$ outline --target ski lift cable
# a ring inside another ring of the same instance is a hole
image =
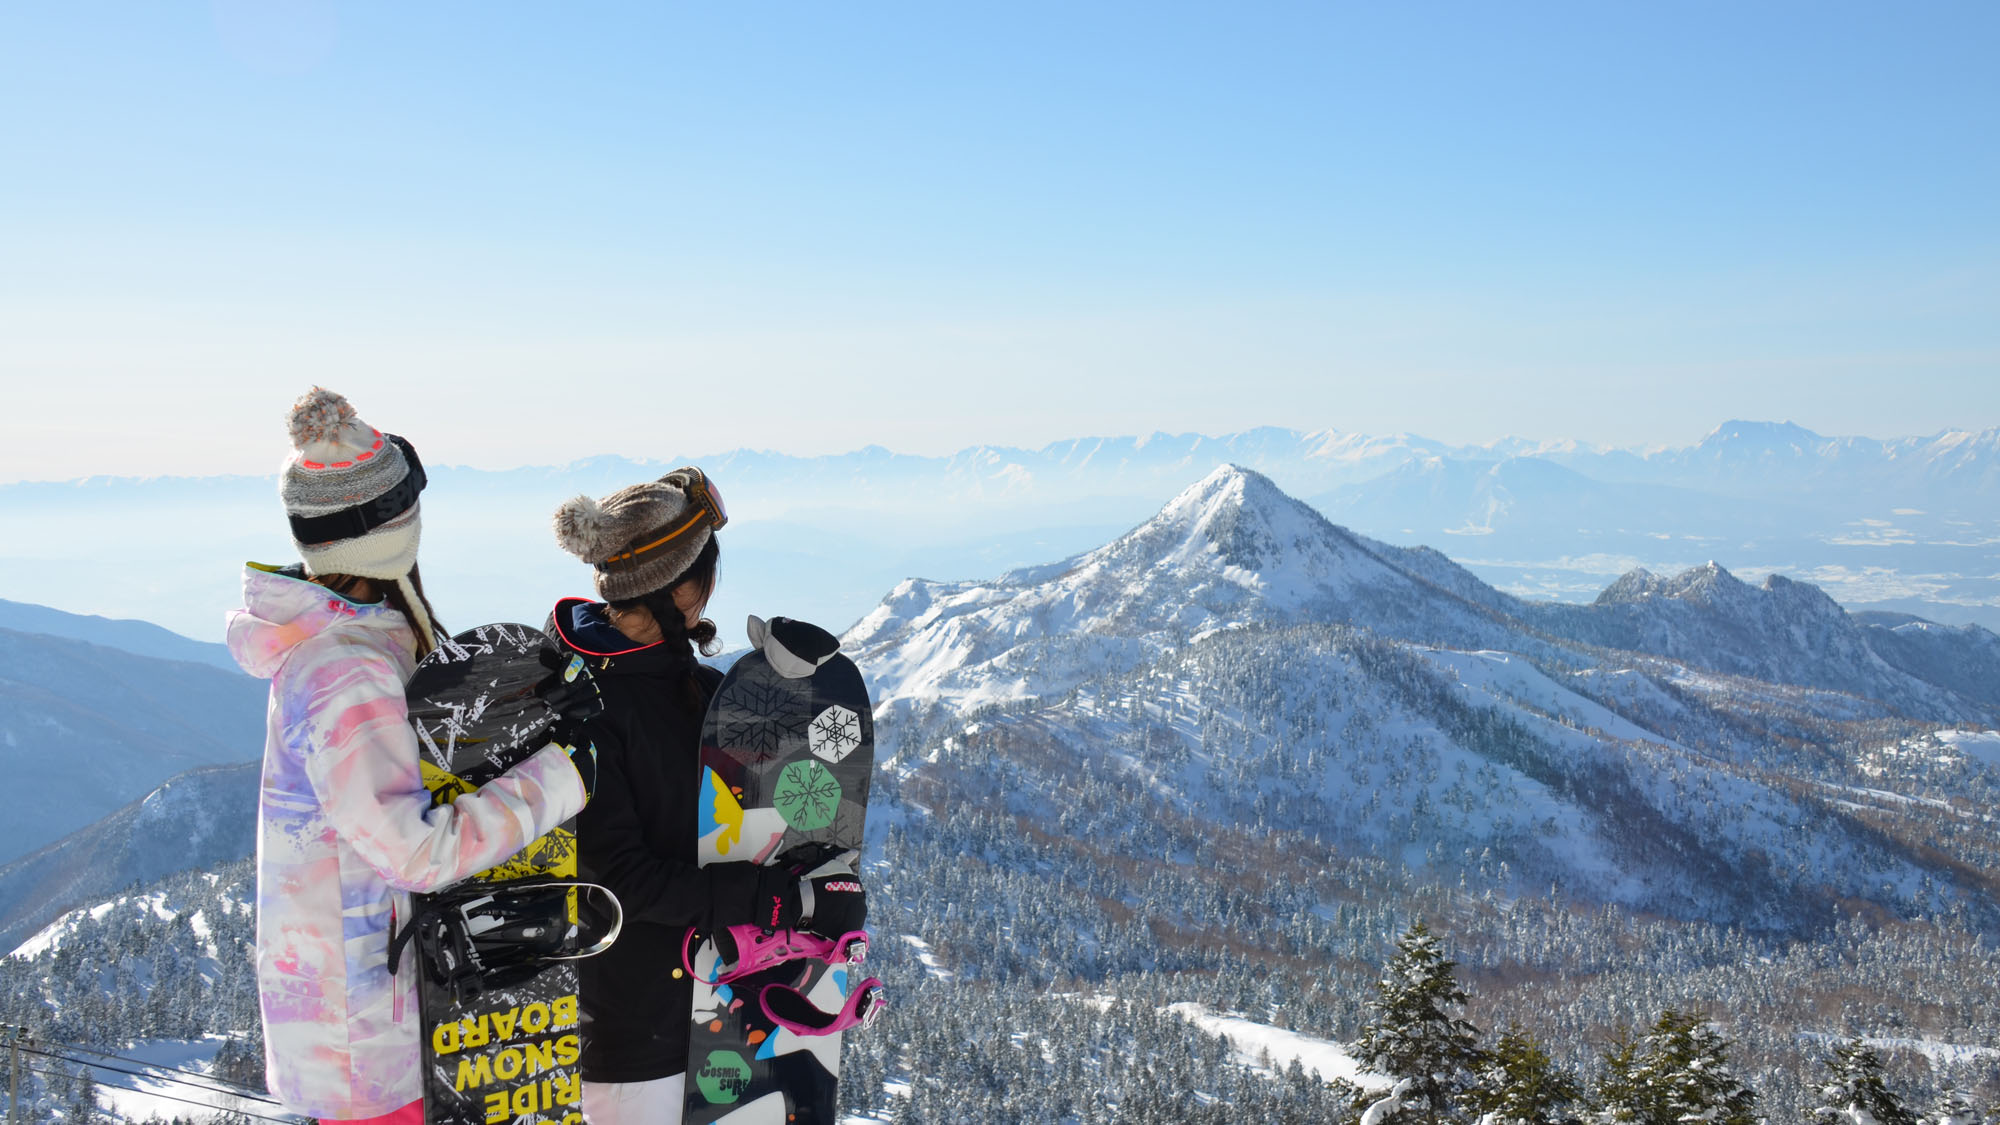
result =
[[[249,1084],[198,1071],[194,1071],[130,1057],[79,1044],[49,1039],[36,1039],[39,1044],[63,1048],[72,1052],[190,1076],[204,1081],[190,1084],[208,1086],[219,1084],[241,1088],[242,1092],[226,1091],[232,1095],[275,1104],[282,1104]],[[173,1081],[161,1076],[162,1081]]]
[[[140,1071],[130,1070],[101,1063],[22,1046],[18,1049],[25,1053],[59,1061],[69,1062],[99,1070],[155,1081],[175,1081]],[[200,1102],[157,1091],[135,1090],[139,1094],[200,1106],[222,1112],[237,1114],[282,1125],[297,1125],[298,1118],[280,1118],[267,1116],[228,1106],[218,1106],[211,1102]],[[223,1090],[213,1090],[209,1091],[225,1098],[276,1104],[266,1099],[257,1099]],[[24,1067],[34,1073],[63,1078],[74,1077],[52,1069],[37,1069],[31,1065]]]
[[[300,1125],[301,1118],[294,1117],[284,1118],[271,1117],[231,1107],[179,1097],[158,1091],[133,1089],[128,1092],[197,1107],[217,1113],[239,1116],[280,1125]],[[22,1067],[28,1073],[67,1081],[74,1080],[75,1076],[53,1068],[38,1068],[30,1064]],[[115,1069],[83,1061],[79,1065],[108,1070]],[[49,1055],[44,1052],[36,1052],[50,1058],[61,1059],[59,1055]]]
[[[101,1065],[77,1056],[84,1055],[124,1062],[202,1079],[197,1082],[150,1073],[139,1075],[156,1081],[183,1084],[223,1095],[274,1105],[282,1105],[279,1101],[240,1083],[235,1083],[212,1076],[118,1055],[71,1043],[43,1039],[34,1041],[46,1047],[66,1048],[69,1054],[58,1052],[51,1055],[84,1065]],[[21,1050],[34,1052],[34,1048],[23,1044]],[[230,1085],[243,1087],[239,1090],[221,1088]],[[110,1071],[118,1068],[104,1067]]]

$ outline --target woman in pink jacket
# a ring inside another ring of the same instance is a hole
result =
[[[238,662],[251,674],[272,679],[259,811],[257,964],[270,1088],[291,1110],[327,1121],[422,1125],[415,958],[404,958],[395,976],[387,968],[388,940],[396,919],[409,917],[409,893],[438,889],[496,864],[583,808],[595,762],[553,744],[475,792],[435,809],[420,779],[418,745],[407,720],[403,683],[440,636],[415,569],[424,469],[408,442],[365,425],[342,396],[316,387],[291,408],[292,452],[282,472],[280,492],[303,564],[281,569],[251,563],[245,574],[245,607],[228,618],[228,642]]]

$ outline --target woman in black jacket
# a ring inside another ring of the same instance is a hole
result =
[[[559,601],[549,620],[548,634],[591,664],[606,710],[589,728],[599,750],[597,796],[578,820],[583,875],[613,889],[625,911],[625,926],[612,949],[580,963],[585,1117],[593,1125],[677,1125],[681,1118],[693,986],[680,964],[688,927],[712,928],[764,918],[797,918],[801,896],[797,874],[741,862],[698,867],[695,788],[702,723],[709,697],[723,676],[695,658],[717,651],[716,626],[701,615],[715,587],[719,547],[715,534],[728,520],[720,498],[701,471],[690,466],[597,499],[576,497],[556,511],[554,527],[562,548],[592,564],[599,601],[576,598]]]

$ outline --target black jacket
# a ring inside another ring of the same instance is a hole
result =
[[[589,729],[599,752],[596,795],[578,818],[580,864],[584,877],[610,887],[625,909],[624,930],[609,951],[580,962],[584,1078],[596,1082],[637,1082],[667,1077],[685,1071],[693,988],[680,964],[688,926],[703,921],[726,873],[696,865],[696,787],[701,729],[707,702],[723,675],[697,662],[690,643],[677,629],[667,641],[638,647],[610,625],[604,604],[565,598],[552,612],[548,632],[562,647],[585,657],[600,687],[606,711]]]

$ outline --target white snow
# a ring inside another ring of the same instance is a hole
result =
[[[952,971],[944,967],[935,954],[931,945],[915,935],[905,934],[900,936],[901,940],[910,947],[932,977],[949,982],[955,975]]]
[[[1993,768],[2000,768],[2000,731],[1949,730],[1936,732],[1933,736],[1959,753]]]
[[[1255,1069],[1282,1072],[1296,1059],[1305,1071],[1318,1074],[1324,1081],[1343,1079],[1365,1089],[1390,1089],[1393,1079],[1365,1071],[1341,1044],[1230,1014],[1220,1014],[1199,1003],[1185,1002],[1170,1005],[1163,1010],[1180,1017],[1207,1033],[1230,1041],[1238,1061]]]
[[[234,1093],[220,1080],[207,1079],[205,1073],[227,1038],[220,1034],[192,1040],[143,1040],[117,1050],[120,1059],[83,1055],[124,1071],[154,1069],[158,1076],[143,1078],[107,1069],[92,1068],[98,1084],[98,1102],[109,1116],[129,1122],[143,1122],[152,1118],[197,1117],[205,1108],[215,1113],[238,1112],[259,1117],[305,1121],[304,1117],[291,1114],[267,1099]],[[123,1058],[151,1065],[137,1067]]]

